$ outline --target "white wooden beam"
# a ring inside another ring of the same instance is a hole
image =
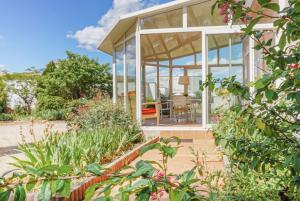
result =
[[[123,77],[124,91],[124,108],[126,112],[127,110],[127,106],[128,92],[128,88],[127,73],[127,68],[126,59],[127,61],[126,54],[126,49],[125,34],[124,36],[123,51],[123,71],[124,79]]]
[[[140,20],[138,20],[136,34],[136,115],[137,123],[141,125],[142,123],[141,112],[141,108],[142,104],[141,97],[142,92],[141,91],[141,86],[142,82],[141,77],[141,58],[140,37],[141,37],[139,32],[140,26]]]
[[[206,82],[207,78],[208,71],[207,66],[207,56],[208,58],[207,49],[208,51],[207,38],[206,34],[203,30],[202,35],[202,42],[201,40],[202,46],[202,81],[203,83]],[[208,123],[208,89],[207,87],[203,90],[202,95],[202,127],[206,128]]]
[[[113,103],[116,104],[117,100],[117,81],[116,77],[117,79],[116,63],[116,53],[114,48],[113,53],[113,62],[112,66],[113,80]]]
[[[249,38],[249,80],[250,82],[254,82],[255,80],[255,62],[254,64],[255,58],[255,49],[254,51],[255,42],[250,36]],[[250,88],[250,93],[253,94],[254,92],[254,88],[252,85]]]

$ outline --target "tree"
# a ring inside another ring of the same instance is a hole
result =
[[[77,100],[81,98],[91,98],[97,94],[100,90],[102,93],[111,94],[112,92],[112,77],[110,73],[110,68],[108,64],[100,65],[96,60],[88,58],[87,56],[82,56],[71,52],[67,52],[67,58],[59,60],[55,62],[51,61],[46,68],[42,74],[41,79],[38,84],[37,92],[38,94],[38,103],[41,108],[48,109],[55,109],[46,104],[49,99],[55,99],[59,100],[59,105],[52,107],[62,107],[61,103],[73,100]]]
[[[216,90],[217,87],[243,99],[243,104],[230,109],[231,116],[227,115],[221,121],[222,125],[218,125],[216,135],[218,142],[222,141],[227,147],[232,166],[246,173],[253,171],[265,175],[269,175],[269,181],[273,178],[277,186],[281,189],[278,193],[281,200],[300,200],[300,143],[299,139],[300,129],[300,70],[299,66],[300,60],[300,0],[289,0],[288,7],[280,10],[279,5],[268,0],[258,0],[260,7],[257,11],[245,6],[245,0],[238,1],[232,0],[217,0],[214,8],[218,7],[221,11],[220,13],[224,15],[225,21],[231,18],[234,21],[244,22],[246,26],[243,30],[245,35],[251,37],[256,43],[255,50],[262,50],[265,61],[268,67],[268,73],[264,75],[251,84],[253,90],[247,85],[242,84],[236,81],[235,77],[223,79],[215,79],[209,74],[207,82],[203,84],[203,87],[208,87],[212,90]],[[267,31],[258,31],[253,29],[256,24],[263,20],[267,20],[272,21],[278,32],[281,35],[278,44],[272,46],[272,39],[264,40],[264,36]],[[234,121],[225,123],[224,122],[232,117]]]
[[[4,81],[0,78],[0,113],[3,113],[6,106],[7,98],[7,93]]]
[[[24,109],[27,114],[31,114],[33,104],[35,100],[36,94],[37,79],[23,79],[21,80],[12,80],[8,85],[8,90],[14,94],[16,94],[22,101],[22,103],[21,103],[24,107]]]

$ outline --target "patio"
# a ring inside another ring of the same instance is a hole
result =
[[[216,146],[214,138],[211,132],[197,131],[189,131],[185,132],[175,131],[160,131],[160,137],[171,137],[175,136],[179,137],[182,141],[180,145],[182,147],[178,149],[176,156],[169,161],[168,166],[169,172],[175,174],[179,174],[191,169],[194,165],[192,160],[195,160],[195,156],[192,153],[191,149],[199,153],[200,159],[204,166],[205,166],[205,170],[209,172],[220,171],[224,170],[224,165],[222,155]],[[138,158],[131,163],[134,164],[140,160],[147,160],[161,162],[162,158],[158,151],[153,150],[146,153],[142,156]]]

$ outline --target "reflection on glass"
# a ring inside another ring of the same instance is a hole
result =
[[[188,94],[191,97],[197,98],[201,98],[200,84],[202,83],[202,70],[200,69],[188,69],[187,72],[189,77]]]
[[[189,6],[187,10],[188,14],[188,25],[189,27],[208,26],[225,25],[227,24],[223,22],[223,18],[218,13],[214,13],[214,15],[211,15],[211,8],[214,2],[215,1],[206,1],[195,5]]]
[[[245,82],[245,76],[248,72],[243,69],[248,69],[248,65],[246,62],[248,59],[248,53],[247,48],[244,48],[244,45],[247,45],[247,41],[249,41],[246,37],[243,41],[240,37],[240,35],[209,35],[209,40],[208,46],[209,50],[208,55],[208,73],[211,73],[214,78],[220,79],[224,79],[231,76],[236,76],[236,80],[240,82]],[[208,91],[208,123],[215,123],[218,119],[217,111],[221,108],[224,109],[235,102],[235,97],[228,96],[223,93],[219,91]]]
[[[124,98],[124,66],[123,53],[124,55],[123,45],[121,45],[117,47],[115,51],[115,56],[116,74],[116,81],[117,101],[122,102],[124,101],[123,96]]]
[[[126,42],[126,57],[127,77],[127,87],[128,91],[127,100],[127,108],[131,115],[133,119],[135,119],[136,109],[136,45],[135,41],[136,42],[135,38],[133,38]]]
[[[176,9],[178,10],[174,10],[159,14],[152,16],[146,17],[141,20],[141,28],[144,29],[148,29],[167,28],[176,28],[181,27],[183,26],[182,19],[182,9]]]
[[[256,78],[258,78],[265,74],[269,72],[269,70],[266,63],[264,59],[263,60],[264,55],[262,50],[255,50],[254,60],[255,70],[255,74]],[[267,32],[265,32],[261,38],[261,40],[268,41],[268,40],[272,40],[271,42],[271,46],[274,46],[275,44],[275,33],[271,31]],[[254,44],[257,45],[257,43]]]
[[[180,85],[179,82],[179,77],[184,75],[184,69],[182,68],[173,68],[172,71],[172,82],[173,88],[172,92],[173,90],[173,95],[183,95],[184,93],[184,85]]]
[[[159,85],[160,97],[163,98],[168,99],[169,95],[169,72],[170,68],[168,67],[160,67],[159,70]]]
[[[157,98],[157,67],[155,66],[145,66],[145,101],[148,102],[155,101]]]

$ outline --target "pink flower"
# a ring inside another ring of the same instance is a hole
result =
[[[229,21],[229,16],[228,15],[224,15],[223,21],[224,23],[228,23]]]
[[[153,176],[155,179],[160,181],[164,176],[165,176],[163,172],[159,170],[156,170],[156,171]]]
[[[156,192],[151,192],[150,195],[150,200],[155,201],[155,200],[159,200],[163,197],[165,190],[163,189],[161,189]]]

